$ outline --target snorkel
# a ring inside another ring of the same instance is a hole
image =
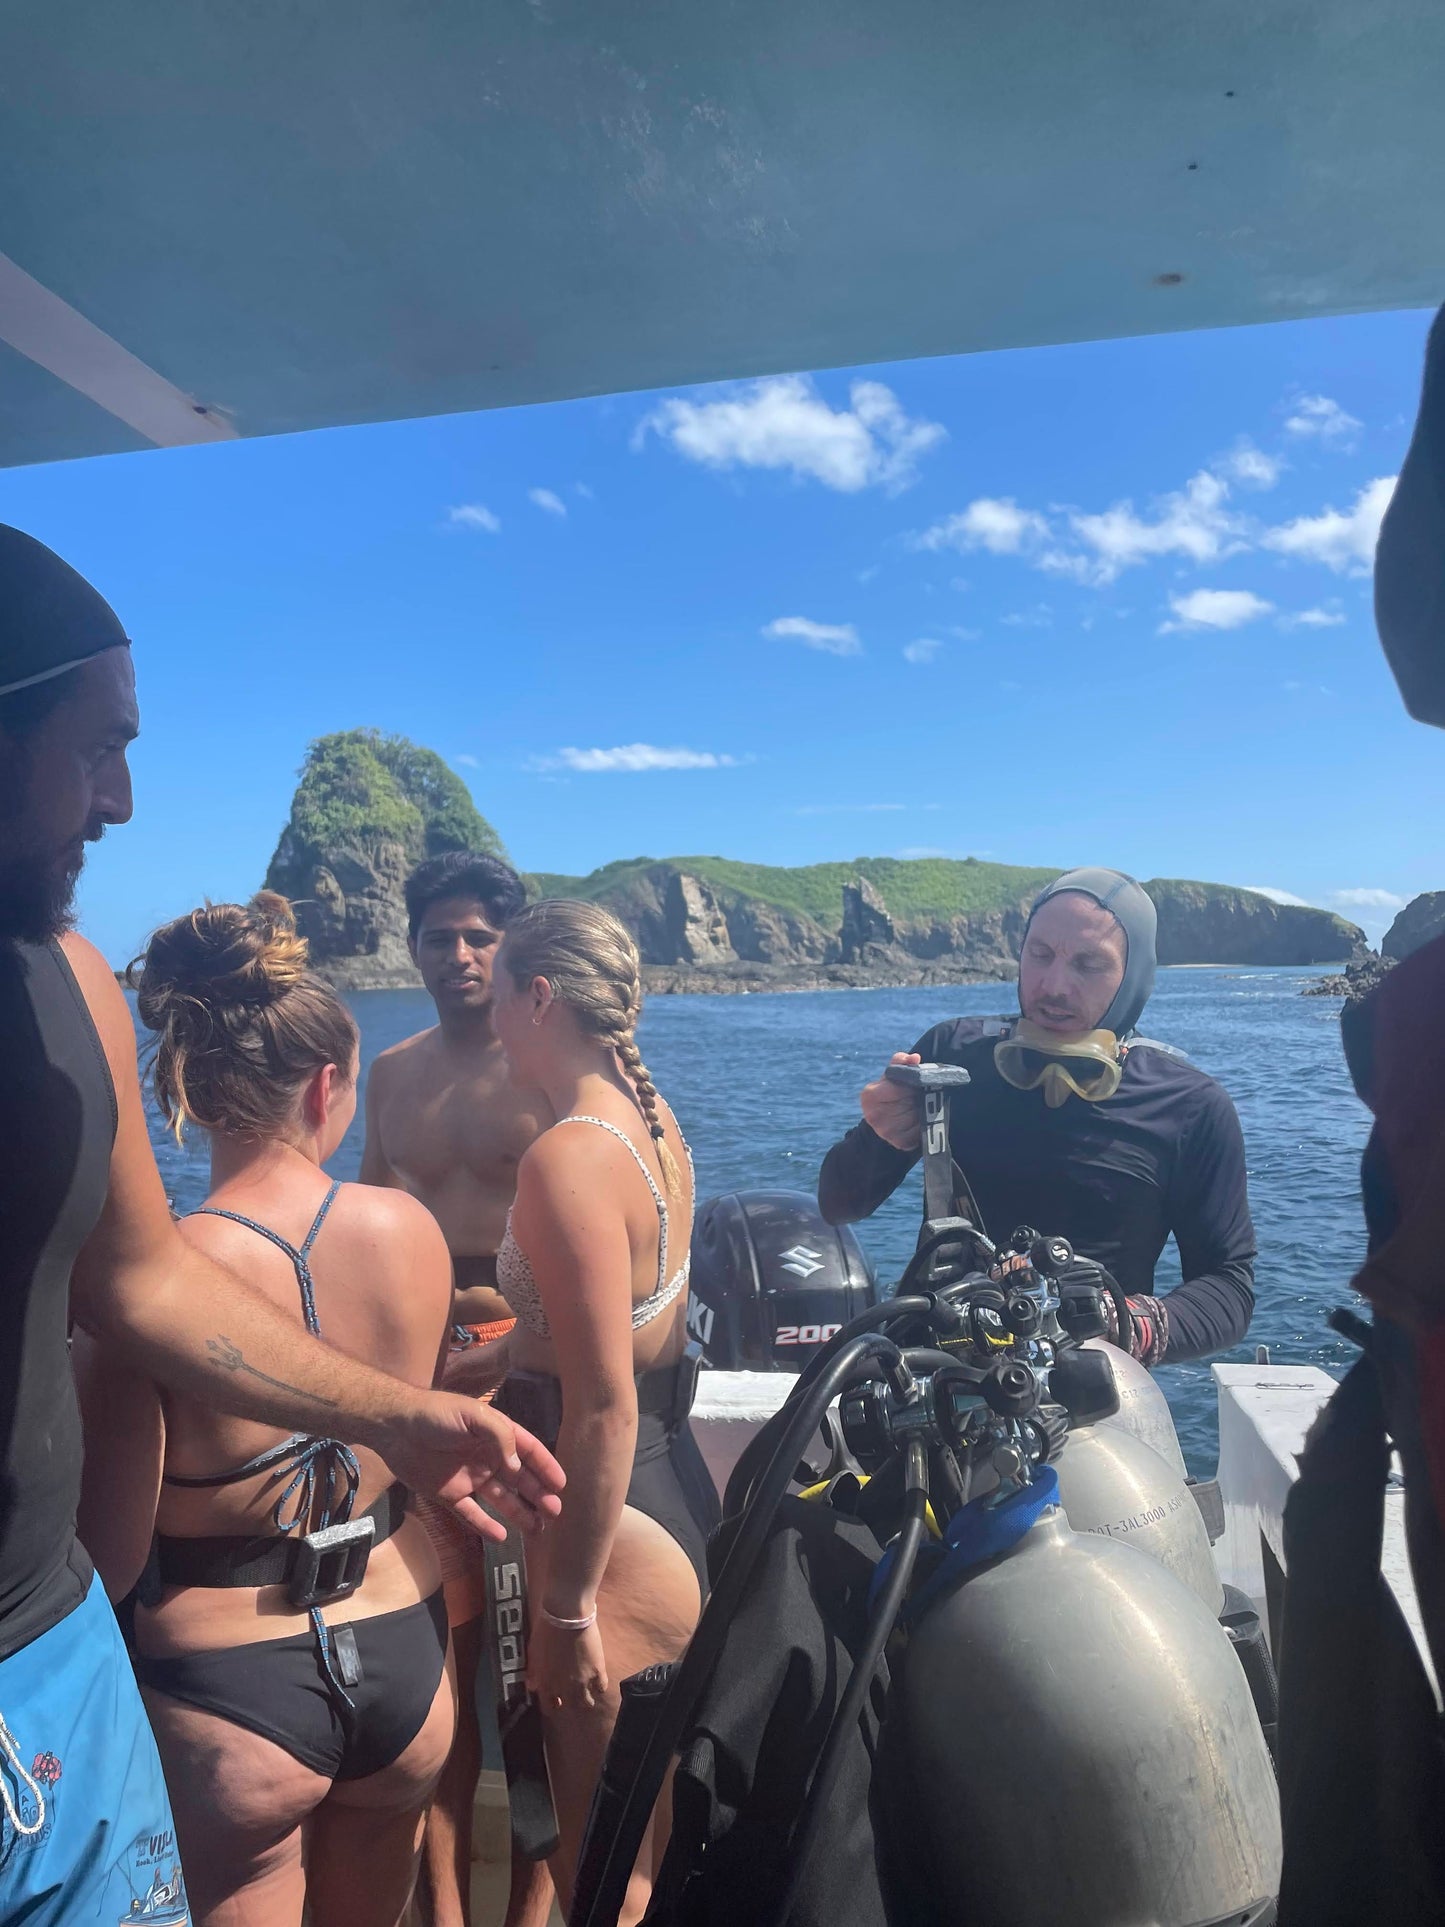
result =
[[[1153,989],[1155,977],[1157,917],[1154,904],[1138,882],[1121,872],[1099,868],[1083,868],[1064,873],[1045,889],[1033,904],[1023,940],[1043,905],[1066,891],[1082,894],[1110,913],[1125,935],[1125,965],[1120,983],[1097,1028],[1072,1035],[1053,1032],[1023,1016],[994,1050],[995,1065],[1006,1082],[1021,1090],[1042,1089],[1046,1106],[1056,1110],[1073,1094],[1089,1102],[1102,1102],[1118,1091],[1127,1045]]]

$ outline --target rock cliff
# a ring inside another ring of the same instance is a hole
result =
[[[1445,932],[1445,891],[1426,893],[1415,898],[1398,914],[1382,942],[1381,951],[1383,956],[1400,961]]]
[[[635,933],[653,989],[736,990],[879,984],[909,985],[1013,978],[1030,902],[1057,871],[966,860],[869,858],[790,869],[709,857],[623,860],[585,877],[550,875],[531,878],[534,894],[584,897],[607,905]],[[452,847],[502,852],[496,834],[476,810],[463,782],[432,752],[372,729],[324,737],[311,746],[266,882],[294,900],[317,966],[347,988],[396,987],[418,982],[407,951],[402,883],[421,857]],[[1158,906],[1160,963],[1217,963],[1264,966],[1354,962],[1368,954],[1361,931],[1328,912],[1276,902],[1253,892],[1200,882],[1157,879],[1145,884]]]
[[[287,823],[267,871],[266,885],[292,899],[315,966],[339,985],[352,989],[402,987],[420,983],[409,955],[402,889],[407,872],[425,857],[453,848],[504,854],[498,837],[474,807],[466,787],[434,752],[374,730],[353,730],[320,738],[310,746]]]

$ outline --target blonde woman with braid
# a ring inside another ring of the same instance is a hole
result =
[[[530,1554],[530,1679],[541,1703],[561,1841],[554,1876],[564,1908],[570,1904],[574,1870],[591,1798],[617,1712],[621,1678],[681,1654],[697,1622],[705,1583],[704,1544],[718,1513],[717,1497],[688,1425],[691,1386],[684,1321],[693,1200],[690,1156],[677,1124],[649,1078],[634,1036],[642,1002],[638,950],[623,925],[596,904],[544,900],[508,921],[495,968],[494,1024],[516,1083],[544,1092],[558,1121],[539,1136],[519,1161],[515,1202],[497,1261],[497,1281],[518,1321],[505,1342],[509,1371],[497,1404],[551,1445],[567,1473],[567,1505],[537,1556]],[[634,1875],[623,1922],[640,1920],[650,1891],[650,1842]]]

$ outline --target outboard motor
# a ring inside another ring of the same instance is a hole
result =
[[[827,1224],[812,1196],[797,1191],[730,1193],[708,1201],[697,1211],[691,1247],[691,1274],[687,1318],[688,1335],[703,1347],[706,1363],[719,1370],[797,1372],[849,1322],[879,1302],[875,1274],[851,1228]]]

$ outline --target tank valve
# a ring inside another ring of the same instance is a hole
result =
[[[1033,1371],[1020,1362],[999,1360],[986,1375],[980,1388],[989,1407],[1000,1416],[1012,1418],[1024,1417],[1032,1412],[1038,1401],[1040,1387]]]
[[[1034,1336],[1040,1329],[1042,1322],[1042,1310],[1037,1300],[1027,1293],[1019,1292],[1010,1297],[1005,1312],[1005,1323],[1017,1339],[1021,1340]]]

